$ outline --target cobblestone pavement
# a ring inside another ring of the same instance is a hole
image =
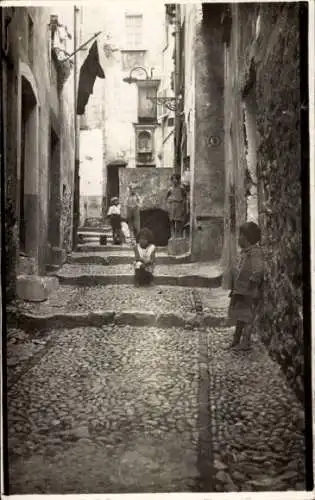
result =
[[[125,326],[121,327],[90,328],[52,332],[32,349],[26,349],[27,340],[21,331],[11,332],[11,347],[16,353],[19,342],[24,348],[24,363],[22,353],[14,359],[19,370],[19,378],[15,377],[15,370],[13,361],[9,370],[8,415],[11,493],[71,493],[192,491],[198,483],[197,457],[198,427],[198,391],[199,365],[198,333],[176,329],[137,328]],[[30,361],[37,348],[37,363]]]
[[[8,415],[11,493],[83,493],[195,491],[275,491],[304,489],[304,418],[303,409],[290,389],[278,365],[268,357],[266,350],[256,337],[251,352],[236,353],[226,349],[232,338],[232,328],[203,328],[194,329],[123,326],[108,325],[101,328],[81,328],[25,332],[15,329],[8,330]],[[62,285],[45,304],[29,305],[29,310],[41,313],[44,307],[91,310],[102,308],[112,299],[112,307],[164,310],[173,310],[180,315],[192,310],[198,297],[203,309],[200,316],[220,310],[220,316],[226,309],[228,293],[219,289],[213,290],[170,287],[153,287],[149,289],[136,289],[126,286],[111,285],[105,287],[79,288]]]
[[[216,491],[268,491],[305,490],[304,417],[304,410],[289,387],[277,363],[271,360],[263,346],[255,338],[252,352],[234,353],[226,349],[232,338],[232,328],[210,328],[208,332],[209,367],[211,422],[215,485]]]
[[[79,287],[68,285],[60,285],[52,292],[47,301],[39,303],[32,303],[24,301],[17,301],[15,305],[20,311],[27,312],[37,315],[65,312],[79,312],[105,310],[123,311],[127,310],[150,311],[158,313],[172,312],[182,316],[188,315],[194,312],[194,303],[191,289],[177,286],[154,286],[149,288],[136,288],[132,285],[113,285],[86,287]],[[226,313],[227,305],[227,292],[221,289],[215,290],[204,288],[197,289],[202,299],[205,313],[219,311],[223,317]]]

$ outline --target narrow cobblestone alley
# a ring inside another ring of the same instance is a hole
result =
[[[311,228],[310,161],[309,38],[314,2],[144,2],[87,2],[14,6],[9,2],[1,9],[0,142],[2,212],[2,298],[4,305],[4,445],[4,494],[96,494],[201,493],[202,500],[210,493],[247,492],[242,499],[256,492],[283,492],[288,499],[313,489],[311,309]]]
[[[61,284],[46,302],[39,304],[19,303],[19,313],[14,315],[8,333],[8,413],[10,493],[107,493],[201,491],[242,491],[304,489],[304,420],[302,407],[289,387],[277,364],[271,360],[256,337],[251,353],[244,354],[226,351],[233,330],[224,326],[227,306],[227,293],[220,288],[155,285],[147,289],[135,289],[132,285],[82,286]],[[72,276],[80,271],[73,266]]]

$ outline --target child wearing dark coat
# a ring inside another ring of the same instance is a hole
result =
[[[240,227],[239,236],[239,245],[241,249],[237,265],[231,271],[231,285],[230,302],[228,316],[232,323],[236,324],[232,343],[229,347],[237,350],[250,348],[250,340],[252,325],[255,315],[256,309],[260,299],[261,289],[263,278],[263,257],[262,250],[260,246],[261,233],[259,227],[253,222],[247,222]]]

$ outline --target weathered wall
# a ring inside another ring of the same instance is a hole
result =
[[[60,109],[59,116],[60,121],[61,159],[61,170],[60,193],[61,198],[60,245],[68,254],[72,249],[73,202],[74,190],[74,174],[75,152],[75,117],[74,113],[75,109],[74,94],[74,70],[72,69],[69,77],[65,82],[59,94]],[[74,37],[73,28],[73,5],[69,6],[58,6],[58,13],[60,13],[60,21],[66,25],[73,38],[67,42],[67,50],[72,54]]]
[[[194,52],[195,76],[195,156],[193,188],[194,192],[192,209],[195,217],[193,228],[192,253],[193,259],[208,260],[220,258],[223,244],[224,177],[224,110],[223,106],[224,70],[222,32],[220,27],[221,11],[221,5],[203,5],[203,19],[199,21],[196,27]]]
[[[119,168],[120,190],[120,201],[122,206],[123,214],[125,214],[125,210],[128,193],[128,187],[131,183],[135,185],[137,191],[143,202],[143,209],[155,208],[159,208],[163,210],[167,210],[166,197],[167,192],[171,184],[170,180],[173,170],[168,168],[161,168],[157,169],[148,167],[142,167],[137,169]]]
[[[299,44],[299,7],[294,3],[283,8],[281,13],[274,8],[267,11],[266,6],[262,10],[262,31],[276,18],[277,34],[272,33],[270,45],[266,47],[264,64],[258,69],[257,102],[257,123],[261,141],[258,153],[258,170],[262,205],[260,214],[266,258],[266,281],[263,311],[260,318],[260,329],[272,355],[279,359],[290,380],[301,393],[303,393],[303,335],[302,312],[302,289],[303,281],[302,272],[301,209],[301,183],[300,117]],[[266,83],[266,75],[271,75],[270,81]],[[273,43],[272,52],[269,46]]]
[[[252,61],[256,70],[256,82],[254,86],[256,101],[256,119],[258,139],[257,162],[259,209],[259,221],[262,231],[262,242],[265,255],[265,279],[263,304],[257,323],[257,329],[263,340],[268,346],[270,354],[279,361],[288,378],[299,394],[303,396],[303,374],[302,267],[301,218],[301,202],[300,115],[299,44],[299,4],[262,4],[259,6],[233,5],[233,26],[231,44],[230,72],[232,95],[231,101],[239,102],[228,110],[233,120],[239,123],[241,102],[239,97],[240,91],[249,80],[250,66]],[[234,175],[236,179],[235,186],[243,186],[240,180],[244,174],[244,145],[240,137],[232,145]],[[244,220],[244,193],[240,187],[236,197],[236,216],[237,228]],[[238,84],[233,84],[233,77]]]
[[[8,72],[8,116],[7,168],[6,172],[8,189],[6,194],[7,206],[11,204],[16,220],[11,232],[14,236],[11,246],[10,255],[17,258],[8,257],[12,272],[12,284],[19,264],[19,205],[21,144],[20,140],[21,118],[22,110],[20,104],[22,89],[22,76],[31,85],[36,101],[34,116],[34,135],[27,145],[29,149],[31,172],[26,172],[27,186],[25,201],[29,208],[27,213],[29,228],[36,228],[32,237],[32,257],[34,261],[34,272],[45,273],[45,267],[49,262],[50,254],[48,244],[49,207],[48,203],[49,183],[50,139],[51,125],[60,138],[60,207],[56,207],[56,217],[54,223],[68,229],[71,219],[69,215],[72,206],[73,134],[73,86],[70,78],[62,92],[58,96],[56,74],[51,63],[50,42],[49,44],[50,32],[48,26],[50,20],[51,8],[18,7],[9,28],[8,37],[9,44],[8,57],[10,61],[10,68]],[[30,15],[33,23],[33,43],[30,51],[30,38],[28,32],[28,15]],[[64,246],[68,249],[70,242],[68,236],[64,240]],[[65,213],[62,224],[61,213]],[[65,193],[64,200],[61,193]],[[51,120],[54,115],[55,121]]]
[[[60,245],[68,254],[72,248],[73,201],[74,189],[74,151],[75,147],[74,142],[74,103],[73,76],[72,74],[65,84],[60,97],[61,105],[61,111],[60,115],[61,125],[61,181],[60,185],[61,207],[60,233],[61,233]]]

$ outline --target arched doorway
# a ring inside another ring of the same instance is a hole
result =
[[[154,240],[154,244],[158,246],[167,246],[171,234],[170,229],[170,224],[168,214],[167,212],[161,209],[155,208],[157,209],[147,209],[141,211],[141,227],[145,227],[151,230],[153,234]]]
[[[39,242],[38,239],[38,211],[39,209],[38,184],[38,103],[34,89],[29,79],[22,74],[20,82],[20,128],[19,132],[20,138],[20,148],[18,148],[19,160],[18,204],[19,226],[19,249],[21,253],[28,257],[35,258],[35,265],[37,266]]]

